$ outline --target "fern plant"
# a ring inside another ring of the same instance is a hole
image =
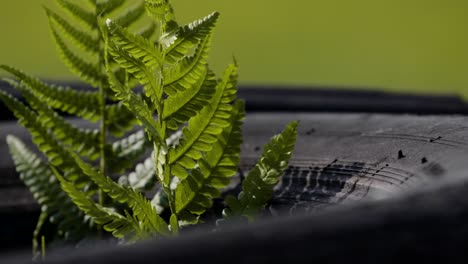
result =
[[[217,79],[206,63],[213,32],[218,16],[216,12],[185,26],[178,26],[169,0],[152,0],[138,1],[134,8],[120,15],[126,6],[125,0],[86,1],[87,8],[72,1],[56,0],[79,24],[46,8],[53,36],[60,54],[69,68],[98,91],[81,92],[65,87],[50,85],[9,66],[1,65],[2,69],[12,74],[16,79],[4,79],[24,95],[27,105],[1,90],[0,98],[31,133],[33,141],[48,160],[43,160],[17,138],[9,136],[7,140],[11,153],[21,177],[41,205],[42,211],[33,240],[36,246],[42,225],[48,221],[58,223],[56,237],[63,239],[80,239],[98,227],[127,242],[131,242],[155,236],[167,236],[178,233],[181,227],[199,222],[202,215],[212,206],[214,198],[218,198],[238,169],[242,139],[241,126],[245,116],[244,103],[237,99],[237,64],[229,65],[221,78]],[[242,216],[252,219],[269,202],[275,185],[286,167],[295,143],[297,122],[293,122],[267,144],[257,164],[242,183],[242,191],[237,197],[228,195],[223,216],[226,220]],[[57,112],[64,112],[99,124],[99,129],[86,129],[75,126]],[[165,206],[156,199],[148,199],[144,190],[155,186],[156,181],[160,187],[155,197],[167,198],[167,218],[157,207]],[[150,18],[146,20],[147,28],[135,33],[128,28],[142,18],[145,9]],[[88,54],[87,60],[74,51],[72,45]],[[152,153],[144,159],[145,155],[152,146]]]
[[[81,1],[57,0],[58,8],[69,14],[68,18],[49,8],[45,8],[53,38],[62,59],[69,69],[96,90],[81,92],[72,88],[45,83],[15,68],[5,65],[0,65],[1,69],[11,74],[15,79],[4,79],[19,91],[26,100],[27,105],[20,102],[4,91],[0,91],[0,96],[6,105],[12,110],[19,120],[32,134],[33,141],[48,159],[47,163],[32,153],[18,138],[10,136],[7,141],[18,171],[26,185],[35,196],[41,208],[41,213],[33,239],[34,251],[37,253],[42,224],[56,224],[54,237],[47,237],[48,241],[55,239],[76,241],[94,233],[93,222],[80,211],[63,191],[50,168],[51,164],[60,170],[67,179],[74,181],[75,186],[91,197],[98,193],[100,204],[104,204],[103,197],[89,178],[83,177],[81,170],[66,151],[66,147],[71,147],[77,154],[91,162],[97,163],[100,170],[109,173],[121,173],[131,169],[151,146],[148,141],[136,128],[138,121],[128,109],[114,98],[106,73],[104,59],[105,55],[104,38],[99,30],[100,16],[111,16],[128,27],[145,20],[146,26],[135,31],[146,38],[154,36],[155,24],[143,17],[145,11],[144,2],[134,1],[129,5],[128,1],[119,0],[99,1]],[[77,127],[62,117],[59,111],[92,122],[99,122],[98,128],[88,129]],[[116,76],[122,76],[122,73],[116,72]]]

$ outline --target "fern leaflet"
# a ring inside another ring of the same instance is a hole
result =
[[[74,44],[81,47],[84,50],[93,53],[98,53],[99,51],[98,41],[91,35],[88,33],[80,30],[73,26],[66,20],[53,11],[47,8],[45,8],[47,15],[49,19],[49,23],[58,26],[62,29],[62,32],[66,34],[70,40],[72,40]]]
[[[16,167],[21,179],[33,194],[35,199],[39,203],[41,210],[51,222],[58,224],[58,230],[57,234],[67,239],[74,240],[78,240],[85,236],[88,232],[84,215],[73,203],[62,189],[49,168],[39,157],[26,147],[22,141],[14,136],[10,135],[7,138],[7,143],[12,157],[15,163]],[[39,239],[40,225],[36,231],[35,240]]]
[[[124,216],[108,208],[106,208],[96,203],[90,198],[82,192],[76,188],[74,184],[69,182],[63,178],[57,170],[53,169],[55,175],[60,182],[62,188],[79,208],[87,215],[93,218],[93,221],[102,225],[105,230],[112,233],[115,237],[130,240],[135,239],[135,237],[140,237],[146,233],[142,231],[140,225],[136,219],[128,215]]]
[[[217,85],[215,95],[210,99],[210,103],[203,108],[198,115],[190,119],[187,126],[182,130],[184,137],[180,141],[177,147],[169,150],[169,163],[171,166],[171,173],[182,179],[186,178],[188,174],[186,170],[195,168],[196,164],[195,161],[199,160],[202,156],[201,152],[207,152],[211,150],[213,143],[217,141],[217,136],[222,133],[223,128],[230,126],[229,120],[231,116],[230,112],[232,109],[231,103],[235,100],[237,91],[236,85],[237,79],[237,67],[231,64],[227,69],[221,82]]]
[[[73,152],[69,151],[69,156],[70,154],[81,169],[82,169],[83,173],[90,177],[93,182],[98,185],[100,189],[107,193],[116,203],[127,203],[133,211],[133,214],[147,233],[162,235],[168,235],[169,231],[166,223],[156,212],[156,210],[150,202],[139,192],[129,187],[122,186],[114,182],[111,178],[104,176],[100,173],[92,166],[84,161]]]
[[[53,132],[56,139],[62,141],[63,143],[72,145],[77,150],[80,155],[85,156],[92,160],[97,159],[99,155],[97,147],[99,142],[99,131],[95,129],[82,129],[75,127],[66,121],[55,112],[37,98],[31,92],[12,80],[6,80],[11,85],[21,92],[32,108],[37,111],[44,126],[48,128]]]
[[[240,159],[240,145],[242,141],[241,131],[242,121],[244,117],[244,105],[241,101],[237,101],[234,105],[231,121],[233,125],[225,128],[218,138],[211,151],[207,153],[205,158],[200,160],[198,169],[192,170],[188,177],[180,182],[175,190],[176,206],[176,213],[180,215],[181,219],[185,220],[184,216],[190,215],[183,211],[186,210],[192,214],[200,215],[205,212],[206,208],[212,207],[212,199],[220,196],[220,189],[225,188],[230,181],[229,178],[235,174],[237,170],[237,165]]]
[[[82,8],[78,5],[67,0],[57,0],[61,7],[66,10],[81,23],[88,26],[88,28],[93,30],[93,29],[97,28],[97,23],[95,14]]]
[[[242,183],[242,191],[236,199],[234,196],[227,196],[225,201],[228,206],[223,213],[227,218],[238,216],[245,216],[251,219],[262,209],[271,198],[273,193],[273,188],[278,182],[280,177],[286,168],[296,141],[297,132],[296,131],[298,122],[293,122],[287,126],[283,132],[273,138],[269,143],[265,145],[264,150],[259,160],[254,168],[249,173]]]
[[[106,77],[100,72],[99,68],[95,65],[88,62],[76,55],[71,49],[66,46],[64,42],[55,29],[51,27],[53,37],[57,45],[58,51],[62,59],[67,65],[75,74],[79,76],[85,81],[95,87],[100,87],[105,86]]]
[[[27,128],[32,136],[33,141],[38,147],[47,157],[50,163],[66,172],[65,177],[70,180],[75,182],[76,185],[82,187],[87,186],[90,180],[81,177],[80,169],[75,163],[61,143],[56,140],[47,127],[45,127],[41,121],[41,117],[37,115],[23,104],[13,97],[2,91],[0,91],[0,98],[5,104],[15,115],[18,119],[20,124]]]
[[[36,78],[30,76],[15,68],[4,65],[0,65],[0,68],[13,75],[25,85],[32,90],[35,95],[43,100],[51,107],[70,114],[76,115],[94,122],[100,119],[99,96],[97,92],[91,92],[75,91],[73,88],[50,85],[43,82]]]
[[[169,129],[176,130],[178,129],[180,125],[184,123],[201,111],[204,106],[209,104],[212,97],[215,91],[216,85],[216,80],[214,74],[205,68],[201,76],[204,76],[197,80],[192,88],[168,97],[165,102],[162,115],[162,119],[166,120]]]
[[[167,47],[165,58],[166,62],[169,66],[165,68],[164,76],[168,77],[164,79],[165,91],[167,95],[172,95],[179,91],[183,91],[191,88],[197,79],[201,76],[200,71],[203,71],[206,66],[206,60],[208,52],[210,48],[212,30],[219,16],[219,13],[213,13],[202,20],[190,24],[184,27],[174,36],[169,36],[165,38],[175,38],[175,42]]]

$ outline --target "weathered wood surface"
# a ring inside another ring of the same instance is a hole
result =
[[[250,167],[261,151],[261,147],[273,133],[279,132],[286,123],[293,119],[301,120],[297,145],[290,167],[278,187],[272,204],[273,210],[285,209],[285,213],[297,213],[292,217],[282,217],[267,219],[248,225],[238,224],[218,233],[206,232],[189,234],[176,239],[146,242],[135,246],[115,249],[104,245],[93,249],[66,251],[50,255],[49,263],[147,263],[152,260],[162,263],[185,263],[191,261],[209,263],[263,263],[286,262],[295,263],[299,261],[337,263],[349,262],[370,263],[395,263],[406,259],[408,254],[421,260],[440,260],[449,261],[456,257],[466,264],[465,252],[468,233],[468,152],[468,118],[460,116],[429,116],[362,114],[250,114],[246,120],[243,153],[243,168]],[[27,263],[25,255],[8,259],[9,263]],[[304,211],[315,212],[303,215]],[[329,207],[338,203],[342,206]]]
[[[433,184],[465,177],[468,170],[468,118],[459,116],[425,116],[369,114],[290,114],[257,113],[248,115],[244,127],[244,138],[241,167],[244,172],[251,168],[260,154],[264,143],[273,135],[281,131],[284,125],[291,120],[300,120],[297,144],[289,167],[275,191],[275,197],[272,202],[272,209],[277,210],[286,209],[290,211],[311,211],[338,203],[351,203],[367,199],[376,200],[395,196]],[[5,142],[5,135],[12,134],[28,141],[29,136],[22,127],[11,121],[0,124],[0,152],[3,156],[0,160],[0,210],[4,211],[20,209],[36,210],[34,199],[24,188],[17,176]],[[77,124],[91,126],[93,125],[79,120],[73,120]]]

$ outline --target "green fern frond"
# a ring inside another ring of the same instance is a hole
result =
[[[140,35],[136,35],[131,33],[127,30],[122,27],[118,24],[108,20],[107,25],[113,41],[134,58],[140,60],[145,66],[149,68],[153,68],[159,65],[161,60],[161,55],[158,50],[156,46],[148,39]]]
[[[222,189],[226,187],[229,182],[228,178],[236,174],[240,160],[240,146],[242,143],[242,127],[245,116],[245,105],[243,101],[237,100],[233,106],[231,121],[232,126],[225,128],[220,136],[218,141],[213,145],[213,149],[205,155],[205,158],[201,161],[199,165],[202,173],[205,177],[209,177],[209,184],[215,188]]]
[[[209,35],[215,26],[216,22],[219,17],[219,12],[215,12],[201,19],[179,28],[174,35],[165,36],[171,40],[166,40],[166,42],[171,44],[165,49],[166,53],[166,58],[167,62],[172,64],[177,62],[181,60],[189,50],[193,50],[197,46],[201,40],[205,39],[207,35]]]
[[[206,40],[199,46],[200,50],[196,49],[196,55],[191,56],[187,56],[181,59],[178,63],[164,68],[165,69],[163,74],[167,77],[164,82],[164,91],[167,95],[172,96],[178,92],[182,92],[186,90],[196,89],[196,87],[199,83],[203,81],[204,73],[206,71],[207,65],[206,67],[207,61],[206,60],[210,46],[207,44],[210,40]]]
[[[0,69],[2,69],[16,77],[24,85],[31,89],[38,98],[43,98],[49,106],[64,112],[84,118],[93,122],[95,122],[100,119],[99,110],[99,101],[97,92],[93,92],[77,91],[71,88],[46,84],[38,79],[25,74],[25,73],[12,67],[4,65],[0,65]]]
[[[159,142],[163,141],[160,137],[161,133],[161,128],[157,122],[153,118],[153,114],[146,103],[142,98],[142,97],[134,93],[129,88],[124,86],[116,77],[112,71],[111,72],[108,65],[106,66],[109,80],[110,87],[116,94],[115,96],[130,110],[141,123],[148,134],[151,140]]]
[[[283,132],[273,137],[269,143],[265,145],[264,150],[259,160],[255,166],[246,177],[242,183],[242,191],[236,199],[234,196],[228,196],[225,201],[228,206],[223,213],[227,218],[238,216],[245,216],[251,219],[264,207],[271,198],[273,194],[273,188],[278,183],[279,179],[287,167],[290,158],[296,141],[297,133],[296,129],[298,124],[297,121],[289,124]]]
[[[60,185],[55,178],[52,172],[46,164],[19,139],[12,135],[7,135],[7,142],[11,155],[21,179],[31,192],[41,208],[41,210],[51,222],[57,224],[57,234],[67,239],[76,240],[83,238],[88,232],[84,214],[76,207],[66,193],[62,191]],[[35,232],[40,233],[39,228]]]
[[[188,126],[183,129],[184,138],[180,140],[180,144],[174,149],[170,149],[169,156],[169,163],[171,166],[171,173],[180,178],[185,178],[188,176],[186,169],[195,169],[196,161],[202,157],[202,152],[207,152],[211,150],[213,145],[217,140],[217,136],[222,133],[224,128],[230,126],[230,121],[232,107],[231,103],[235,100],[237,91],[236,85],[237,79],[237,67],[234,65],[230,65],[225,72],[223,79],[217,85],[215,93],[208,104],[195,116],[188,121]]]
[[[80,47],[84,50],[93,53],[98,53],[99,49],[98,40],[88,33],[84,31],[78,29],[70,24],[67,20],[63,18],[53,11],[45,7],[45,10],[51,26],[53,24],[61,28],[62,32],[76,45]]]
[[[230,177],[234,175],[237,171],[237,165],[240,160],[240,145],[242,142],[241,128],[243,120],[245,116],[243,102],[237,101],[234,106],[231,119],[232,125],[223,129],[223,132],[219,136],[211,151],[207,153],[205,157],[199,161],[200,168],[191,171],[188,177],[180,182],[175,189],[176,212],[183,221],[185,216],[188,215],[185,210],[192,214],[201,215],[208,208],[212,207],[212,199],[220,196],[220,190],[226,187],[230,181]]]
[[[164,75],[165,93],[170,96],[177,92],[193,89],[200,80],[202,73],[206,68],[208,53],[210,47],[212,31],[215,25],[218,15],[216,12],[201,20],[181,28],[180,32],[176,35],[176,42],[167,49],[165,58],[169,66],[164,68]]]
[[[25,98],[31,107],[36,110],[43,125],[49,129],[54,135],[56,139],[61,141],[65,144],[69,144],[75,148],[81,156],[85,156],[92,160],[98,159],[99,153],[98,147],[99,143],[99,130],[93,129],[83,129],[75,127],[66,121],[43,102],[38,99],[34,94],[24,87],[19,84],[15,81],[6,79],[9,84],[17,89]]]
[[[23,179],[44,208],[38,227],[42,226],[46,218],[59,221],[63,228],[70,224],[68,217],[78,219],[77,226],[82,227],[83,219],[78,210],[115,236],[130,242],[154,236],[166,236],[179,233],[179,224],[195,223],[230,182],[240,160],[241,128],[245,115],[243,102],[237,100],[237,63],[229,66],[219,81],[209,69],[207,59],[211,47],[212,35],[219,14],[215,12],[186,26],[179,27],[169,0],[141,0],[130,2],[123,0],[88,0],[80,3],[70,0],[57,0],[62,9],[74,17],[69,19],[50,9],[45,8],[54,41],[61,57],[73,72],[100,91],[94,92],[78,92],[72,89],[48,85],[11,67],[0,65],[2,69],[16,77],[17,81],[6,80],[24,96],[28,104],[23,103],[0,89],[0,98],[32,135],[32,140],[45,155],[49,162],[42,161],[13,136],[7,139]],[[242,184],[243,189],[237,198],[228,195],[225,217],[244,216],[251,218],[265,206],[288,162],[295,143],[297,122],[294,122],[267,144],[261,158]],[[93,121],[101,121],[99,130],[88,130],[75,127],[58,114],[60,110]],[[153,201],[171,210],[165,219],[158,215],[157,208],[142,194],[159,180],[161,187]],[[140,20],[146,11],[153,20],[137,33],[133,33],[138,25],[146,21]],[[115,176],[124,173],[117,184],[108,174]],[[154,151],[141,163],[134,165],[145,158],[151,145]],[[143,85],[143,93],[137,86],[138,82]],[[83,58],[78,47],[88,56]],[[134,129],[139,124],[144,130]],[[68,215],[73,208],[73,216]]]
[[[79,56],[74,53],[65,43],[54,28],[51,27],[52,34],[57,45],[57,49],[62,59],[72,71],[74,73],[79,76],[85,81],[95,87],[105,86],[106,82],[106,78],[100,71],[98,67],[94,64],[88,62],[83,59]]]
[[[124,216],[109,208],[104,207],[96,203],[85,194],[76,188],[74,184],[66,180],[53,168],[56,177],[60,182],[62,188],[73,201],[75,205],[79,207],[87,216],[92,217],[93,221],[103,226],[105,230],[112,233],[115,237],[130,240],[140,236],[145,233],[141,229],[137,220],[128,215]]]
[[[19,123],[25,127],[30,132],[33,141],[37,146],[47,157],[51,164],[58,167],[66,172],[65,177],[70,180],[75,182],[78,186],[83,187],[89,183],[88,179],[83,178],[80,169],[73,160],[60,142],[56,140],[54,136],[47,127],[45,127],[41,121],[41,117],[36,115],[35,113],[18,100],[7,93],[0,90],[0,99],[13,113],[18,119]]]
[[[144,197],[141,193],[129,187],[120,185],[116,183],[110,178],[105,176],[100,173],[92,166],[84,161],[74,153],[70,151],[69,153],[85,174],[90,177],[93,182],[102,190],[108,194],[116,203],[127,203],[132,210],[133,214],[147,233],[152,234],[162,235],[164,236],[170,234],[167,224],[157,213],[151,202]]]
[[[99,96],[97,92],[76,91],[72,88],[46,84],[38,79],[28,75],[21,71],[12,67],[4,65],[0,65],[0,69],[2,69],[16,77],[23,84],[33,91],[36,96],[47,103],[52,108],[61,110],[61,111],[84,118],[93,122],[95,122],[100,119]]]
[[[179,126],[187,121],[198,113],[202,108],[210,103],[210,100],[215,91],[216,83],[216,79],[213,73],[208,71],[206,66],[201,78],[192,84],[192,88],[182,92],[179,92],[174,95],[168,97],[165,101],[163,110],[162,119],[166,120],[168,124],[168,129],[177,130]]]
[[[96,17],[94,13],[89,11],[82,8],[77,4],[67,0],[57,0],[57,1],[61,7],[74,17],[82,24],[86,25],[89,29],[93,30],[97,28],[97,22]]]
[[[154,68],[150,68],[146,66],[143,62],[137,59],[117,44],[111,41],[108,46],[109,48],[109,53],[116,62],[123,68],[127,70],[131,74],[138,79],[141,84],[145,86],[145,93],[151,100],[156,105],[160,104],[162,98],[163,90],[158,80],[162,76],[157,76]]]

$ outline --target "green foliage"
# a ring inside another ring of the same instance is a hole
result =
[[[43,221],[39,221],[34,236],[34,240],[38,244],[41,230],[41,226],[48,218],[53,223],[57,225],[58,230],[57,235],[65,239],[76,240],[83,238],[89,232],[87,224],[84,214],[74,205],[72,201],[61,188],[59,183],[46,163],[42,160],[19,139],[10,134],[7,138],[7,143],[9,147],[11,155],[22,180],[29,189],[40,206],[43,217]]]
[[[125,217],[123,217],[114,212],[111,216],[118,216],[118,224],[113,222],[113,217],[106,214],[102,220],[100,214],[104,209],[99,204],[95,204],[90,198],[85,196],[82,193],[78,194],[78,190],[64,178],[58,175],[59,180],[64,188],[65,192],[70,193],[73,200],[85,213],[89,210],[90,216],[99,220],[98,224],[106,224],[104,227],[106,231],[112,232],[117,237],[128,236],[128,232],[135,231],[139,237],[144,236],[146,237],[154,233],[163,235],[167,235],[169,232],[166,222],[156,213],[156,210],[146,198],[139,192],[129,187],[120,185],[116,183],[110,178],[104,176],[91,165],[85,162],[77,155],[70,150],[70,153],[78,165],[86,175],[90,177],[93,182],[111,198],[117,203],[127,203],[133,213],[132,218],[134,222],[131,227],[123,224],[119,221]],[[136,230],[132,230],[135,226],[139,227]],[[127,219],[131,218],[127,213]],[[110,208],[105,211],[111,211]],[[83,200],[86,197],[87,201]]]
[[[60,220],[57,231],[65,238],[89,225],[83,218],[83,213],[95,224],[119,239],[131,242],[155,236],[166,236],[180,233],[181,225],[197,223],[202,215],[212,207],[213,199],[219,197],[237,171],[242,140],[242,123],[245,116],[244,103],[237,99],[238,66],[230,64],[221,78],[217,79],[207,64],[213,30],[219,14],[215,12],[186,26],[178,26],[169,0],[135,1],[130,9],[123,0],[89,1],[88,8],[67,0],[56,0],[73,18],[66,18],[46,7],[46,12],[58,51],[67,67],[98,91],[78,92],[72,88],[50,85],[9,66],[0,65],[1,69],[15,76],[15,80],[5,79],[23,95],[27,103],[23,103],[1,90],[0,98],[31,133],[33,141],[47,158],[47,162],[39,158],[17,139],[9,137],[8,142],[19,173],[42,207],[43,213],[38,223],[38,229],[52,216]],[[269,143],[258,163],[242,184],[243,191],[238,198],[230,197],[226,200],[229,207],[225,212],[226,218],[243,215],[252,218],[271,198],[273,188],[286,167],[296,139],[296,123],[292,123]],[[93,122],[98,122],[98,127],[91,129],[76,127],[61,115],[59,111]],[[134,32],[128,29],[143,17],[145,9],[151,19],[147,27]],[[155,205],[166,206],[156,199],[166,199],[170,214],[165,218],[159,215]],[[147,199],[147,190],[154,190],[156,186],[160,188],[153,199]],[[143,91],[134,88],[137,83],[143,86]],[[152,146],[153,152],[147,155]]]
[[[291,122],[282,133],[272,138],[270,142],[264,146],[264,150],[259,160],[253,169],[251,170],[242,183],[242,191],[237,198],[230,196],[226,196],[226,203],[228,206],[223,213],[227,219],[236,216],[244,216],[251,219],[265,206],[272,196],[274,186],[278,183],[280,177],[286,168],[295,144],[297,134],[296,130],[298,122]]]
[[[225,127],[217,137],[212,147],[211,151],[208,152],[205,157],[200,159],[199,168],[192,170],[190,174],[184,179],[179,184],[175,190],[176,207],[176,213],[182,216],[190,216],[190,214],[201,215],[208,208],[212,207],[212,199],[220,196],[221,190],[229,184],[231,176],[235,175],[240,158],[240,145],[242,141],[241,129],[242,121],[245,115],[243,110],[244,106],[241,101],[237,101],[233,107],[233,111],[229,121],[232,125]]]
[[[37,240],[41,226],[50,222],[58,224],[55,230],[57,239],[76,240],[83,238],[87,233],[83,232],[89,224],[84,222],[83,215],[76,206],[71,206],[72,200],[64,200],[66,193],[60,190],[60,185],[48,167],[53,166],[68,181],[73,183],[74,187],[90,199],[94,199],[96,195],[103,196],[97,185],[85,175],[72,154],[78,155],[90,162],[97,161],[100,170],[113,173],[126,173],[152,146],[147,139],[134,130],[139,121],[121,102],[116,101],[108,80],[104,62],[105,42],[98,26],[100,22],[100,14],[122,17],[127,25],[135,24],[141,16],[127,16],[123,9],[126,1],[106,1],[92,2],[88,5],[77,5],[74,1],[58,0],[59,8],[69,13],[72,17],[65,17],[49,8],[45,8],[52,34],[62,59],[71,70],[92,86],[99,89],[94,91],[80,91],[73,88],[49,84],[41,81],[13,67],[0,64],[0,69],[12,75],[16,80],[4,79],[19,91],[26,102],[18,101],[4,91],[0,91],[0,98],[12,111],[19,120],[31,133],[33,141],[47,158],[47,162],[33,156],[25,146],[12,139],[9,145],[12,155],[16,155],[15,163],[20,173],[28,176],[23,178],[27,186],[36,197],[43,210],[43,214],[38,223],[38,229],[35,233]],[[61,116],[60,111],[93,122],[99,122],[99,126],[91,129],[77,127]],[[139,6],[140,13],[144,12],[144,1],[136,1],[135,7]],[[62,201],[65,206],[58,208],[50,202]],[[147,27],[135,31],[148,31]],[[27,156],[20,159],[19,152]],[[155,24],[149,21],[150,29]],[[26,173],[26,169],[32,170],[30,174]],[[100,201],[100,206],[104,206],[104,201]],[[146,32],[147,37],[153,35]],[[134,135],[140,135],[138,139]],[[67,150],[73,149],[72,153]]]

